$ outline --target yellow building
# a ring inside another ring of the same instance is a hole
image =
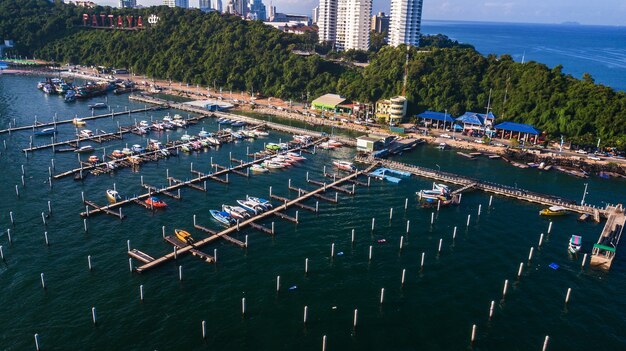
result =
[[[379,100],[376,104],[376,118],[384,118],[387,123],[396,125],[402,122],[402,121],[406,115],[407,107],[407,101],[405,97],[401,96],[397,96],[389,99]]]

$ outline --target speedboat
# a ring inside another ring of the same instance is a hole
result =
[[[150,197],[146,200],[145,201],[146,204],[154,208],[163,208],[167,207],[167,204],[163,201],[156,197],[152,196],[153,197]]]
[[[340,142],[332,139],[329,139],[328,142],[328,144],[334,147],[339,147],[343,146],[343,143]]]
[[[260,173],[264,173],[269,171],[268,169],[258,164],[253,164],[250,168],[251,171],[254,172]]]
[[[112,189],[107,189],[106,191],[106,195],[109,202],[111,203],[115,203],[119,200],[121,200],[121,197],[117,191]]]
[[[230,132],[231,136],[237,139],[242,139],[243,137],[243,135],[237,132],[231,132],[231,134]]]
[[[265,147],[265,148],[269,150],[276,151],[280,150],[281,146],[275,143],[267,143]]]
[[[184,144],[180,146],[180,150],[187,153],[191,152],[191,148],[186,144]]]
[[[250,138],[255,138],[257,136],[253,131],[245,130],[241,130],[240,133],[244,136]]]
[[[219,222],[225,225],[230,226],[236,223],[235,219],[228,214],[228,213],[224,211],[211,210],[209,211],[212,217]]]
[[[269,136],[269,132],[267,132],[262,130],[256,129],[252,131],[256,136]]]
[[[234,127],[240,127],[246,125],[247,123],[243,121],[236,121],[231,123],[231,125]]]
[[[297,153],[293,152],[289,152],[285,155],[292,159],[300,161],[301,160],[306,160],[306,158],[302,156]]]
[[[266,208],[250,200],[237,200],[237,202],[240,206],[249,211],[255,214],[258,214],[264,212]]]
[[[68,90],[64,98],[64,101],[68,103],[77,101],[76,100],[76,94],[74,90]]]
[[[333,149],[337,147],[330,144],[328,142],[324,142],[319,144],[319,147],[323,149]]]
[[[36,136],[47,136],[56,134],[58,132],[56,128],[52,127],[48,128],[47,128],[37,131],[35,131],[34,134]]]
[[[337,167],[338,169],[346,171],[350,171],[353,172],[357,170],[356,166],[354,166],[354,164],[350,162],[344,161],[333,161],[333,165]]]
[[[251,197],[247,196],[247,200],[251,201],[260,205],[266,209],[270,209],[274,207],[273,206],[268,200],[261,198],[255,197]]]
[[[156,131],[163,131],[165,128],[163,124],[161,123],[156,122],[151,125],[151,129],[152,129]]]
[[[86,125],[86,122],[84,121],[80,118],[74,118],[72,121],[73,124],[77,126],[82,126]]]
[[[79,153],[85,153],[92,152],[94,151],[94,147],[90,145],[86,145],[74,150],[74,152]]]
[[[552,206],[548,208],[542,210],[538,213],[542,216],[562,216],[567,214],[567,209],[563,207],[559,206]]]
[[[132,147],[132,151],[136,153],[141,153],[145,150],[144,149],[141,145],[138,144],[134,144]]]
[[[221,118],[217,121],[219,125],[220,124],[230,124],[233,122],[230,119],[226,118]]]
[[[88,138],[93,136],[93,132],[90,130],[86,129],[79,131],[79,137]]]
[[[124,153],[123,155],[122,151],[118,150],[114,150],[111,154],[111,156],[115,158],[119,158],[124,157]]]
[[[191,245],[194,243],[194,239],[192,238],[190,233],[184,230],[180,229],[175,229],[175,234],[177,239],[178,239],[184,243]]]
[[[139,126],[144,127],[149,127],[149,123],[145,120],[143,120],[139,122]]]
[[[192,138],[192,136],[188,134],[183,134],[180,139],[182,141],[190,141]]]
[[[568,248],[570,253],[575,254],[579,252],[581,248],[582,242],[582,237],[577,235],[572,235],[569,242]]]
[[[269,169],[278,169],[283,168],[286,166],[282,163],[280,163],[269,160],[265,160],[261,165],[266,168]]]
[[[250,217],[250,215],[248,211],[241,207],[237,206],[222,205],[222,209],[223,211],[228,213],[231,217],[238,219],[245,219]]]
[[[433,190],[436,190],[443,194],[446,194],[450,192],[450,190],[448,186],[444,184],[441,184],[433,183]]]
[[[138,127],[135,129],[138,134],[140,135],[144,135],[148,133],[149,129],[148,127]]]
[[[94,109],[106,109],[108,106],[104,103],[97,103],[89,105],[89,108],[93,110]]]
[[[89,155],[88,161],[91,163],[98,163],[99,161],[99,160],[98,156],[94,155],[90,156]]]
[[[211,135],[211,133],[207,131],[204,130],[204,129],[202,130],[198,133],[199,138],[200,137],[205,138]]]

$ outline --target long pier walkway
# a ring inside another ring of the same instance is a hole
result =
[[[565,208],[569,211],[592,215],[594,219],[599,222],[601,216],[605,217],[609,217],[609,210],[594,206],[586,205],[579,205],[571,202],[567,202],[555,196],[533,192],[526,190],[476,179],[469,177],[459,175],[435,170],[413,165],[379,158],[358,156],[354,158],[358,162],[370,164],[375,164],[408,172],[415,175],[443,182],[455,184],[464,187],[477,189],[496,194],[534,203],[550,206],[560,206]]]
[[[616,249],[619,243],[626,221],[626,215],[621,204],[620,205],[608,207],[609,214],[604,228],[596,244],[594,244],[590,263],[591,267],[601,268],[606,270],[610,269],[613,260],[616,254]]]
[[[209,174],[199,175],[198,177],[187,180],[186,181],[174,182],[170,185],[157,190],[150,189],[149,192],[138,196],[126,199],[106,206],[98,207],[98,208],[80,213],[81,216],[86,217],[106,212],[125,205],[138,202],[142,202],[149,197],[167,192],[171,192],[183,187],[187,186],[191,187],[197,183],[201,183],[207,180],[213,180],[222,175],[226,175],[234,170],[246,169],[254,164],[260,163],[270,158],[274,157],[274,154],[260,158],[256,158],[256,159],[246,163],[242,163],[232,167],[223,169]],[[323,141],[324,137],[309,143],[289,149],[287,152],[294,152],[304,148],[309,148]]]
[[[256,224],[255,222],[266,218],[273,215],[280,215],[281,212],[309,198],[319,195],[323,192],[327,191],[327,188],[333,187],[337,187],[343,183],[352,179],[356,179],[359,175],[368,173],[375,167],[370,165],[367,169],[352,173],[327,185],[305,193],[298,197],[268,211],[241,222],[236,226],[232,226],[208,237],[197,241],[193,245],[189,245],[179,248],[177,247],[174,251],[148,262],[142,261],[146,263],[134,269],[138,272],[143,272],[174,259],[179,255],[195,250],[224,236],[226,236],[248,226],[252,226]],[[136,249],[128,254],[133,257],[137,256]]]
[[[160,110],[168,107],[164,106],[152,106],[133,110],[126,110],[117,112],[113,111],[109,113],[84,117],[80,117],[81,120],[86,121],[117,116],[122,115],[127,115],[144,112]],[[12,126],[9,128],[0,130],[0,134],[8,133],[12,132],[32,129],[44,127],[48,127],[55,126],[61,124],[66,124],[73,123],[74,119],[73,117],[72,119],[62,120],[44,123],[38,122],[32,125],[22,126],[18,127],[16,126]]]

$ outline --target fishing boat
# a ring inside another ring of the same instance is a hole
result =
[[[77,126],[82,126],[86,125],[86,122],[84,121],[80,118],[74,118],[72,121],[73,124]]]
[[[106,103],[100,103],[102,102],[98,103],[97,103],[89,105],[89,108],[93,110],[96,109],[106,109],[108,107]]]
[[[252,201],[248,200],[237,200],[236,202],[242,207],[247,210],[255,214],[257,214],[261,213],[265,211],[265,207],[262,206]]]
[[[581,248],[582,242],[582,237],[577,235],[572,235],[569,242],[568,249],[570,253],[575,254],[579,252]]]
[[[106,191],[106,195],[109,202],[111,203],[115,203],[119,200],[121,200],[121,197],[117,191],[112,189],[107,189]]]
[[[253,164],[250,168],[251,171],[254,172],[260,173],[264,173],[269,171],[268,169],[258,164]]]
[[[145,201],[146,204],[154,208],[163,208],[167,207],[167,204],[163,201],[158,198],[153,196],[154,197],[150,197],[146,200]]]
[[[34,134],[36,136],[48,136],[56,134],[58,132],[56,128],[52,127],[48,128],[47,128],[37,131],[35,131]]]
[[[225,225],[230,226],[236,223],[236,220],[232,217],[226,212],[224,211],[211,210],[209,211],[212,217],[219,222]]]
[[[94,151],[94,147],[90,145],[85,145],[75,150],[74,152],[79,153],[85,153],[92,152]]]
[[[89,155],[88,161],[91,163],[98,163],[99,161],[99,160],[98,156],[94,155],[90,156]]]
[[[183,242],[184,243],[191,245],[193,245],[194,241],[195,241],[192,237],[190,233],[184,230],[180,229],[176,229],[174,230],[176,238]]]
[[[258,204],[266,209],[270,209],[274,207],[273,206],[268,200],[261,198],[255,197],[251,197],[247,196],[247,198],[248,200]]]
[[[353,172],[357,170],[356,165],[355,167],[353,163],[346,161],[333,161],[333,165],[337,167],[337,168],[341,170]]]
[[[144,148],[140,145],[138,144],[134,144],[132,147],[132,151],[135,153],[140,153],[144,152]]]
[[[562,216],[567,214],[567,209],[563,207],[559,206],[552,206],[548,208],[542,210],[538,213],[542,216]]]
[[[115,158],[119,158],[124,157],[124,153],[123,155],[122,151],[118,150],[114,150],[111,154],[111,156]]]
[[[243,219],[250,218],[250,213],[246,210],[240,206],[236,206],[222,205],[222,210],[227,213],[232,217],[236,219]]]
[[[86,129],[79,131],[79,137],[88,138],[93,136],[93,132],[90,130]]]

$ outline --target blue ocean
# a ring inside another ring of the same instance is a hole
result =
[[[424,21],[422,28],[423,34],[444,34],[455,40],[473,45],[482,54],[509,54],[517,61],[537,61],[552,67],[562,64],[565,72],[579,79],[586,72],[591,74],[597,83],[607,85],[619,90],[626,90],[626,27],[561,24],[535,24],[449,21]]]

